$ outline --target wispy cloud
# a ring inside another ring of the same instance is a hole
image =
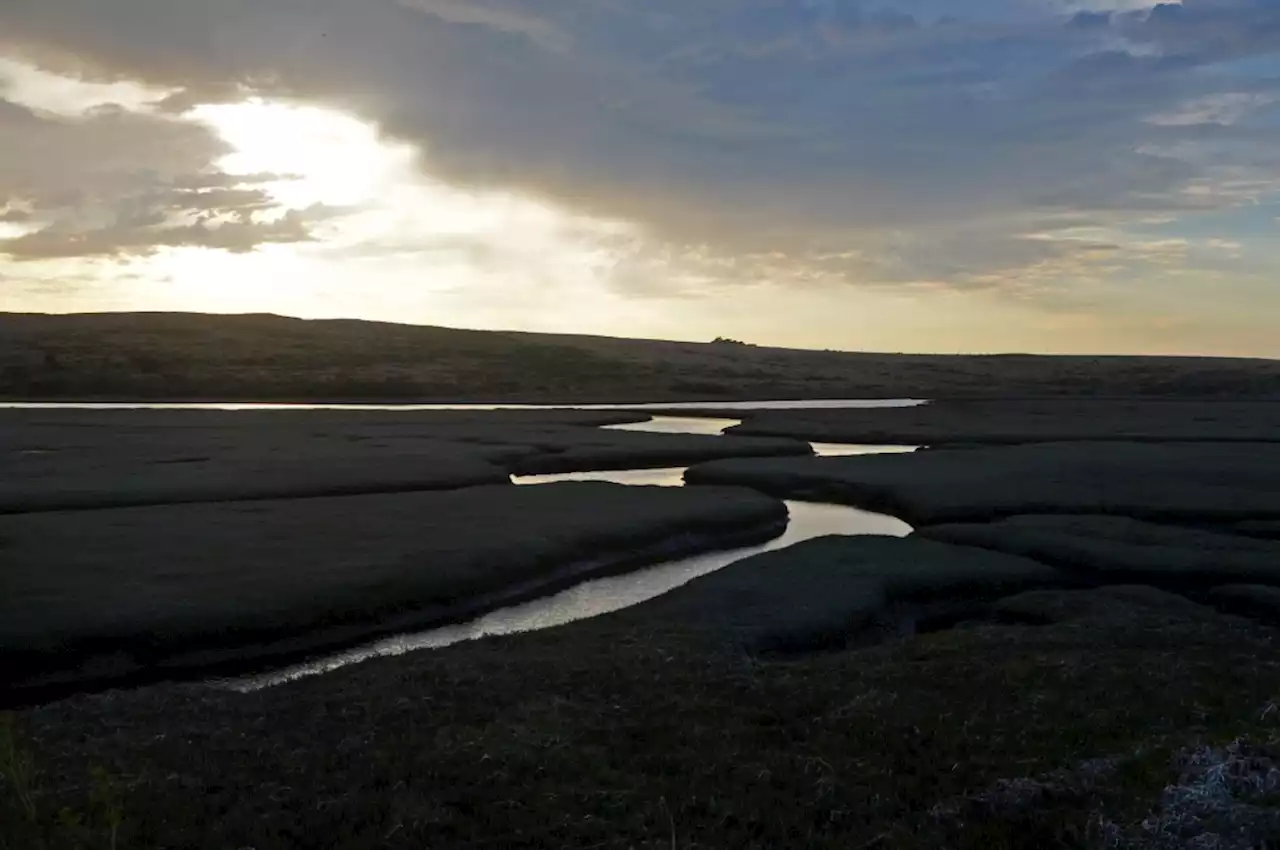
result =
[[[439,18],[444,21],[459,24],[472,24],[493,29],[499,32],[521,36],[529,39],[539,46],[553,51],[565,51],[571,46],[571,39],[565,31],[534,14],[530,14],[517,7],[487,4],[482,0],[397,0],[401,5]]]

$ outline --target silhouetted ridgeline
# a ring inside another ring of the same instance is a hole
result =
[[[802,351],[743,345],[684,343],[578,336],[462,330],[346,320],[309,321],[266,315],[220,316],[193,314],[136,313],[67,315],[0,314],[0,397],[11,399],[296,400],[510,401],[514,402],[661,401],[767,398],[1036,396],[1041,395],[1125,395],[1280,398],[1280,361],[1220,358],[900,355]]]

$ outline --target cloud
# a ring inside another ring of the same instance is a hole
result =
[[[1236,124],[1256,111],[1280,100],[1280,93],[1248,92],[1221,92],[1186,102],[1170,113],[1152,116],[1149,120],[1157,125],[1178,127],[1214,124],[1227,126]]]
[[[397,0],[402,6],[435,16],[450,23],[479,25],[505,33],[523,36],[545,49],[560,51],[568,49],[572,40],[564,31],[535,16],[527,14],[518,9],[487,5],[481,0]]]
[[[306,242],[312,239],[305,213],[291,211],[265,224],[245,219],[223,221],[202,219],[186,224],[166,225],[147,215],[118,220],[109,226],[93,229],[69,228],[53,225],[29,234],[0,242],[0,253],[18,261],[146,255],[162,248],[185,247],[217,248],[234,253],[243,253],[264,244]]]
[[[34,216],[30,210],[14,205],[8,205],[0,209],[0,224],[24,224],[32,220]]]
[[[202,245],[244,252],[259,244],[310,239],[307,224],[323,217],[320,209],[303,215],[283,215],[264,186],[281,175],[228,175],[218,170],[216,164],[230,149],[204,126],[168,116],[134,112],[115,107],[97,107],[78,117],[49,114],[0,100],[0,203],[4,223],[23,225],[22,232],[0,240],[0,254],[18,260],[144,254],[165,246]]]
[[[249,91],[332,104],[378,122],[385,132],[420,146],[430,173],[456,185],[523,191],[592,215],[637,222],[662,251],[705,267],[699,256],[736,257],[740,267],[792,268],[796,278],[891,283],[916,279],[967,284],[976,278],[1051,265],[1065,275],[1087,272],[1087,266],[1057,260],[1080,249],[1034,239],[1054,217],[1079,216],[1113,228],[1144,217],[1228,208],[1244,202],[1241,185],[1266,194],[1280,187],[1275,130],[1255,119],[1280,91],[1278,66],[1239,67],[1280,51],[1280,7],[1270,0],[1187,0],[1179,6],[1129,3],[1045,4],[983,0],[962,7],[938,2],[783,2],[779,0],[524,0],[229,0],[215,4],[193,0],[8,0],[0,10],[0,45],[54,69],[175,89],[182,104]]]
[[[0,99],[0,148],[6,153],[0,160],[0,198],[21,199],[37,207],[66,206],[142,182],[151,183],[198,173],[229,151],[224,144],[208,131],[192,124],[118,110],[99,110],[78,119],[42,114]]]
[[[41,111],[69,117],[81,116],[95,109],[111,107],[133,111],[144,110],[174,93],[163,89],[152,89],[127,82],[98,82],[49,73],[31,65],[0,56],[0,96],[13,103]]]
[[[1164,3],[1157,5],[1148,12],[1137,12],[1117,17],[1116,21],[1123,33],[1131,39],[1152,45],[1165,53],[1187,57],[1199,63],[1214,62],[1272,53],[1280,48],[1280,7],[1269,0],[1183,0],[1183,3]]]

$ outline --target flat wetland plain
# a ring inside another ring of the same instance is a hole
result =
[[[9,397],[71,397],[94,385],[100,398],[191,397],[202,380],[229,399],[311,398],[323,373],[336,395],[372,397],[370,377],[397,357],[403,399],[433,401],[412,353],[432,333],[456,375],[480,376],[487,401],[601,401],[614,365],[620,401],[725,401],[777,396],[934,397],[919,409],[744,412],[726,437],[601,430],[645,415],[604,411],[0,411],[0,694],[11,709],[0,724],[0,848],[608,847],[1023,848],[1252,848],[1280,843],[1280,364],[1267,361],[1075,358],[918,358],[440,331],[195,317],[0,317]],[[490,609],[573,582],[778,533],[785,497],[835,502],[899,515],[917,528],[908,538],[828,536],[746,559],[632,608],[558,627],[379,659],[252,692],[216,687],[202,678]],[[512,485],[509,475],[690,465],[685,488],[629,487],[612,483]],[[813,458],[807,441],[927,444],[916,454]],[[217,357],[174,357],[183,333],[237,342]],[[314,356],[363,333],[366,359]],[[45,352],[18,354],[36,328]],[[109,357],[94,345],[128,329]]]

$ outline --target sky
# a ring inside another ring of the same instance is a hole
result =
[[[1280,3],[1275,0],[966,0],[354,0],[0,0],[0,312],[171,310],[363,318],[433,325],[698,340],[726,336],[766,345],[877,351],[1151,353],[1280,356]]]

